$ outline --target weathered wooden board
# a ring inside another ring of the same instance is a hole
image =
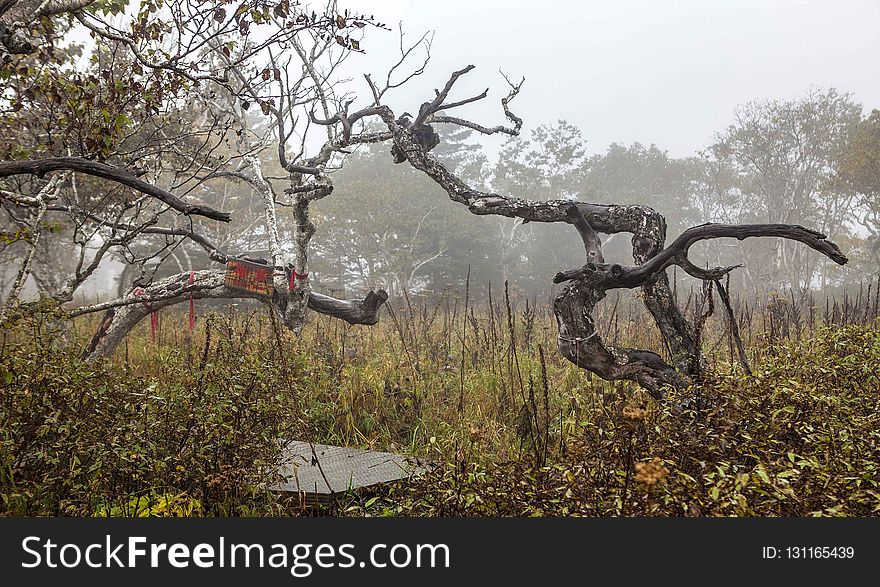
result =
[[[314,455],[308,442],[294,441],[285,446],[281,472],[286,481],[274,489],[314,496],[311,501],[321,502],[332,493],[340,493],[416,476],[426,471],[426,465],[413,458],[393,453],[318,444],[314,444]]]
[[[243,259],[229,259],[226,264],[225,283],[227,287],[269,296],[273,294],[274,290],[272,269],[269,265],[257,263]]]

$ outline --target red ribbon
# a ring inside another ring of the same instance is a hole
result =
[[[189,296],[189,328],[191,334],[194,331],[196,318],[192,291],[190,291]],[[193,285],[195,280],[195,271],[190,271],[188,283],[189,285]]]
[[[145,301],[141,301],[142,305],[150,312],[151,328],[151,339],[154,343],[156,340],[156,336],[159,325],[159,310],[153,310],[150,304]],[[133,292],[136,297],[142,296],[146,291],[141,287],[137,287]]]
[[[289,284],[289,288],[291,292],[295,291],[295,280],[298,278],[307,279],[309,275],[307,272],[300,274],[296,272],[295,268],[291,268],[291,275]]]
[[[151,339],[154,343],[156,340],[156,336],[159,325],[159,310],[153,310],[150,315],[151,321]],[[146,306],[149,308],[149,305]]]

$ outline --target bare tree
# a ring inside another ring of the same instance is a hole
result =
[[[12,220],[28,225],[29,248],[13,281],[4,311],[26,309],[15,300],[27,278],[47,213],[61,214],[70,225],[80,260],[70,281],[50,297],[73,317],[95,312],[107,312],[86,354],[91,358],[111,353],[129,330],[149,312],[187,299],[255,297],[268,304],[287,327],[301,328],[307,308],[355,323],[372,324],[388,295],[371,291],[363,300],[339,300],[312,292],[308,277],[308,250],[315,227],[309,216],[309,205],[333,192],[329,172],[343,161],[349,147],[388,139],[390,135],[315,126],[309,116],[316,106],[327,115],[347,106],[336,90],[335,70],[350,52],[359,50],[359,30],[374,23],[371,18],[338,11],[332,2],[323,14],[306,14],[283,2],[252,2],[250,8],[228,13],[221,3],[145,3],[129,28],[120,29],[76,3],[51,14],[70,14],[99,41],[93,60],[97,75],[77,79],[84,98],[115,125],[113,129],[88,127],[90,113],[79,104],[56,103],[57,87],[70,65],[47,61],[48,83],[35,85],[29,68],[12,65],[9,73],[19,76],[5,102],[14,117],[35,119],[34,129],[55,122],[47,111],[67,107],[80,132],[64,134],[54,142],[44,138],[60,132],[36,133],[14,160],[0,161],[0,179],[6,178],[2,204]],[[204,221],[230,222],[232,215],[191,199],[196,194],[212,200],[212,187],[232,181],[247,185],[258,198],[262,212],[261,231],[273,276],[273,296],[251,295],[225,285],[224,268],[185,272],[155,280],[157,268],[192,244],[204,250],[211,262],[223,264],[241,251],[225,251],[206,235]],[[141,270],[131,288],[116,300],[71,307],[75,293],[111,252]],[[264,171],[265,157],[273,149],[276,154],[275,166],[285,175],[279,179]],[[23,64],[34,59],[38,46],[17,46]],[[139,124],[129,124],[125,114],[133,107],[146,113]],[[258,125],[246,112],[256,105],[264,116]],[[22,12],[3,5],[6,20]],[[85,190],[81,178],[99,180]],[[264,34],[250,34],[258,25],[267,30]],[[130,85],[133,89],[123,99],[118,96]],[[162,39],[174,40],[169,52]],[[111,141],[93,141],[109,134]],[[285,219],[279,209],[290,210]]]
[[[486,93],[460,100],[449,100],[449,94],[458,79],[472,70],[472,65],[453,73],[442,89],[436,90],[434,99],[422,104],[416,119],[398,118],[388,106],[381,103],[382,92],[367,78],[374,100],[372,105],[354,114],[354,119],[377,115],[386,124],[394,143],[393,154],[403,158],[442,187],[453,202],[464,205],[475,215],[498,215],[530,222],[560,222],[573,225],[583,239],[587,263],[581,268],[558,272],[553,282],[568,284],[555,298],[554,309],[559,330],[558,347],[562,355],[575,364],[608,380],[634,381],[659,400],[667,387],[685,388],[705,374],[706,362],[701,352],[696,327],[685,318],[673,299],[665,270],[675,264],[692,276],[711,283],[723,291],[721,278],[738,266],[703,269],[688,261],[688,251],[694,243],[708,239],[729,238],[777,237],[800,242],[841,264],[848,262],[837,246],[826,240],[824,235],[797,225],[779,224],[746,224],[742,225],[706,224],[687,229],[669,245],[665,246],[666,224],[662,215],[645,206],[583,203],[566,200],[534,201],[477,190],[460,179],[429,153],[435,145],[431,123],[456,123],[487,134],[498,132],[517,135],[523,122],[508,106],[519,92],[522,82],[512,85],[500,104],[511,126],[487,127],[461,118],[445,115],[445,111],[486,97]],[[671,365],[653,351],[611,346],[604,342],[592,317],[593,310],[610,289],[640,289],[645,305],[653,317],[670,351]],[[634,266],[605,262],[598,234],[622,233],[631,233]],[[336,120],[322,122],[351,125],[338,115]]]

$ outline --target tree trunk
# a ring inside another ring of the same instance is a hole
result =
[[[84,354],[84,358],[91,360],[112,354],[125,337],[137,324],[154,310],[159,310],[189,300],[189,293],[195,299],[234,299],[249,298],[261,301],[283,315],[282,304],[279,299],[227,287],[224,282],[225,270],[203,270],[194,272],[193,284],[189,283],[189,272],[166,278],[144,288],[131,291],[123,297],[113,301],[77,309],[72,316],[106,310],[103,321]],[[380,308],[389,297],[382,289],[376,292],[370,291],[363,300],[341,300],[313,292],[307,297],[308,308],[319,313],[343,319],[350,324],[374,325],[378,322]]]

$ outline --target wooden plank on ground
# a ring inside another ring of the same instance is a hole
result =
[[[319,444],[313,444],[315,451],[314,456],[308,442],[293,441],[285,447],[281,468],[281,472],[286,480],[275,489],[288,492],[311,494],[321,496],[363,488],[417,476],[424,472],[428,468],[416,459],[400,454]]]

